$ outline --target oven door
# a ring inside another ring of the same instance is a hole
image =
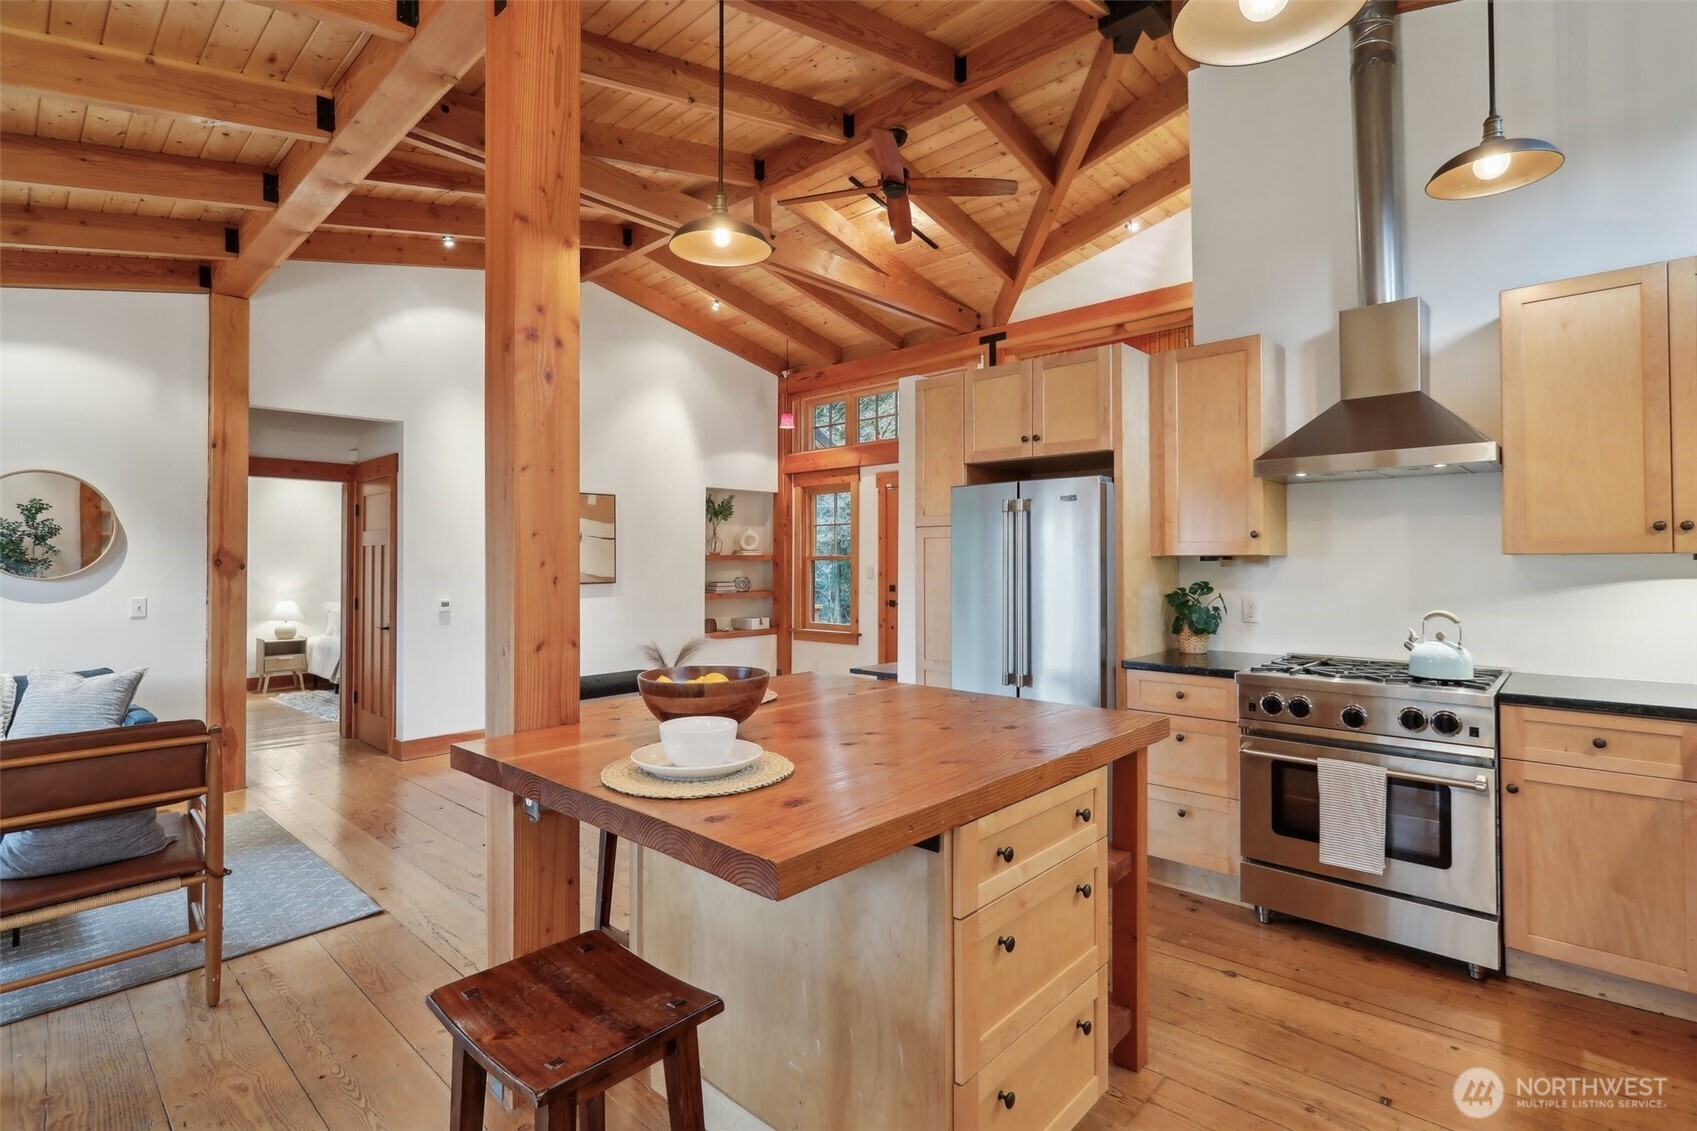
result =
[[[1246,734],[1240,744],[1242,856],[1247,859],[1488,914],[1498,911],[1497,774],[1494,767],[1456,764],[1369,750],[1333,747]],[[1380,765],[1388,771],[1386,865],[1383,876],[1324,864],[1319,860],[1319,805],[1317,757]]]

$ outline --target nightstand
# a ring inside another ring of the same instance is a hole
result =
[[[305,691],[306,653],[306,637],[285,640],[257,637],[256,641],[260,675],[259,693],[268,693],[271,677],[281,674],[292,674],[299,689]]]

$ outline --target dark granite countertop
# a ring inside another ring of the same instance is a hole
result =
[[[1126,669],[1159,671],[1231,679],[1238,673],[1277,659],[1277,655],[1240,652],[1214,651],[1204,654],[1190,654],[1171,649],[1122,661],[1121,666]]]
[[[850,674],[871,677],[879,680],[892,681],[897,680],[897,664],[893,662],[879,664],[856,666],[849,669]]]
[[[1559,709],[1585,710],[1627,715],[1697,721],[1697,685],[1513,672],[1499,692],[1498,704],[1541,706]]]

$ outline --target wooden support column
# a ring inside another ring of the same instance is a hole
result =
[[[546,0],[485,1],[487,34],[486,307],[487,684],[485,733],[494,736],[576,723],[579,704],[578,486],[579,482],[579,276],[580,4]],[[492,965],[572,935],[579,930],[578,821],[541,810],[533,820],[519,797],[490,787],[487,806],[488,962]]]
[[[225,791],[245,789],[247,589],[249,418],[249,307],[248,300],[214,293],[210,298],[209,335],[207,687],[206,723],[223,728],[222,787]]]

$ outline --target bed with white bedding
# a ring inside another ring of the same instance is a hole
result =
[[[323,606],[326,614],[327,627],[325,633],[308,636],[306,643],[307,672],[333,684],[339,684],[342,646],[340,602],[325,602]]]

